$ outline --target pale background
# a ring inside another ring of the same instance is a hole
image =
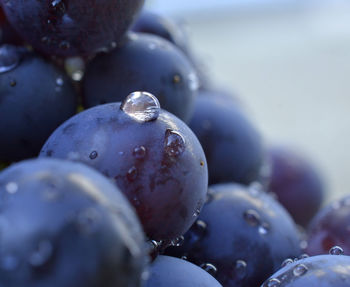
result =
[[[235,92],[243,101],[259,129],[269,143],[286,143],[304,151],[318,166],[327,182],[329,195],[328,201],[350,191],[350,11],[350,1],[324,0],[302,0],[298,1],[288,0],[182,0],[173,1],[155,0],[148,3],[150,7],[163,13],[185,20],[194,50],[207,62],[207,66],[214,80],[219,84]]]

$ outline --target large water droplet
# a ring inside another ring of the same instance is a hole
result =
[[[52,254],[53,248],[53,247],[50,241],[48,240],[44,240],[40,242],[39,243],[36,250],[32,253],[29,259],[29,263],[34,267],[38,267],[44,265],[50,258]]]
[[[245,261],[241,260],[237,260],[236,262],[235,269],[235,273],[237,278],[242,279],[246,276],[247,268],[247,263]]]
[[[157,98],[151,94],[146,92],[134,92],[127,96],[121,105],[121,110],[125,112],[129,116],[138,121],[143,122],[153,121],[157,119],[159,115],[160,110],[160,106],[159,102]]]
[[[5,188],[8,193],[13,194],[17,192],[18,190],[18,184],[14,182],[10,182],[6,184]]]
[[[176,157],[182,154],[185,150],[185,140],[182,135],[178,132],[168,129],[167,128],[165,135],[165,145],[164,149],[167,154],[171,157]]]
[[[333,247],[329,250],[329,254],[334,255],[340,255],[344,254],[344,250],[340,247],[339,246],[335,246]]]
[[[10,71],[15,68],[16,68],[19,63],[20,59],[18,52],[16,48],[9,45],[2,45],[0,48],[0,73],[4,73]]]
[[[201,264],[200,267],[209,273],[210,275],[215,276],[217,272],[217,269],[213,264],[209,263],[203,263],[205,264]]]
[[[246,210],[243,215],[244,220],[250,225],[253,226],[258,226],[260,223],[260,215],[257,213],[258,212],[252,209],[248,209],[250,210]]]
[[[272,278],[268,280],[264,285],[266,287],[276,287],[280,286],[281,283],[279,279],[275,278]]]
[[[143,146],[137,146],[139,147],[135,147],[133,151],[133,156],[138,159],[143,159],[146,155],[146,148]]]
[[[301,276],[305,274],[308,270],[308,268],[303,264],[298,264],[293,270],[293,274],[296,276]]]

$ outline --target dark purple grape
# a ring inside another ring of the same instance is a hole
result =
[[[322,256],[315,256],[302,259],[294,262],[292,260],[283,268],[278,271],[265,281],[261,287],[336,287],[346,287],[350,286],[350,257],[348,256],[320,255]]]
[[[312,220],[308,229],[308,242],[307,253],[311,255],[327,254],[333,246],[340,246],[346,255],[350,255],[350,195],[343,198],[332,203],[320,210]]]
[[[149,279],[145,283],[145,287],[204,287],[218,287],[223,286],[209,274],[197,266],[187,261],[172,257],[166,256],[158,256],[156,260],[152,264],[150,268],[150,275]]]
[[[206,267],[213,272],[215,278],[225,287],[245,287],[258,286],[269,276],[278,269],[286,258],[299,256],[301,252],[299,245],[299,235],[295,225],[290,216],[280,204],[267,194],[257,189],[234,184],[211,185],[207,203],[204,206],[197,221],[185,235],[184,244],[180,247],[167,248],[166,253],[177,257],[186,256],[188,260],[198,265]]]
[[[22,45],[23,41],[7,20],[2,8],[0,6],[0,44],[5,44]]]
[[[134,210],[117,187],[101,174],[82,164],[54,159],[37,159],[21,162],[11,166],[0,173],[0,227],[1,231],[0,260],[0,285],[11,287],[17,286],[36,287],[73,287],[80,286],[91,287],[140,286],[143,271],[147,261],[146,246],[143,233]]]
[[[31,157],[37,156],[42,146],[51,133],[64,121],[76,113],[77,105],[77,101],[76,94],[72,86],[69,78],[52,64],[32,53],[27,52],[24,48],[18,48],[8,45],[2,45],[0,48],[0,135],[1,139],[0,146],[0,161],[7,161],[9,162]]]
[[[149,93],[143,92],[135,92],[128,96],[122,105],[115,103],[98,106],[87,110],[70,119],[57,129],[50,137],[42,149],[41,156],[49,156],[77,160],[85,163],[95,168],[114,180],[135,207],[148,237],[157,240],[171,240],[185,233],[196,219],[205,200],[207,189],[207,167],[204,153],[197,139],[190,129],[180,120],[171,114],[160,109],[157,99]]]
[[[163,108],[174,114],[186,122],[192,114],[194,99],[197,93],[198,85],[198,80],[195,71],[190,63],[183,53],[170,43],[162,38],[153,35],[141,34],[129,34],[128,39],[124,46],[113,51],[107,54],[100,54],[88,64],[83,82],[84,94],[84,103],[85,107],[90,107],[110,102],[116,102],[121,101],[130,93],[137,90],[147,91],[155,95],[159,100]]]
[[[103,1],[91,0],[47,0],[43,1],[31,0],[1,0],[3,7],[8,19],[19,34],[37,49],[49,55],[69,56],[76,55],[88,55],[93,53],[106,47],[113,47],[119,44],[122,37],[134,19],[135,16],[142,7],[144,0],[130,0],[126,1],[116,0]]]
[[[190,122],[190,127],[196,135],[201,143],[207,157],[209,173],[209,183],[236,182],[244,184],[248,184],[259,179],[264,157],[264,154],[261,137],[255,128],[240,110],[239,106],[233,101],[224,101],[221,97],[217,97],[207,92],[204,93],[200,92],[195,103],[195,112]]]
[[[324,199],[325,193],[323,183],[316,168],[304,157],[300,153],[284,147],[273,147],[268,151],[269,159],[271,166],[271,174],[269,187],[270,191],[276,194],[278,199],[285,208],[287,209],[294,219],[296,223],[305,227],[320,208]]]

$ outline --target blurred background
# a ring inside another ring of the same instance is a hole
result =
[[[201,57],[209,74],[217,84],[231,91],[241,99],[253,120],[269,144],[282,143],[299,149],[312,159],[324,176],[328,189],[328,201],[337,198],[342,194],[350,192],[350,96],[350,1],[326,0],[305,0],[301,1],[287,0],[180,0],[174,1],[150,0],[147,5],[154,10],[179,19],[186,24],[194,51]]]

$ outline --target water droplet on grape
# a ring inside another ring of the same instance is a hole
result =
[[[138,173],[136,167],[132,166],[134,167],[131,167],[128,171],[126,177],[127,175],[127,179],[131,182],[134,181],[137,177]]]
[[[268,223],[265,222],[263,223],[259,226],[258,231],[261,235],[265,235],[268,234],[268,233],[270,229],[270,227]]]
[[[258,212],[252,209],[248,209],[250,210],[246,210],[243,215],[244,219],[249,225],[254,226],[258,226],[260,223],[260,215],[257,213]]]
[[[10,182],[6,184],[5,188],[8,193],[13,194],[17,192],[18,190],[18,184],[14,182]]]
[[[340,255],[344,254],[344,250],[340,247],[339,246],[335,246],[333,247],[329,250],[329,254],[334,255]]]
[[[281,283],[279,279],[275,278],[272,278],[268,280],[264,285],[266,287],[279,287]]]
[[[159,102],[157,98],[151,94],[146,92],[134,92],[127,96],[121,105],[121,110],[129,116],[138,121],[143,122],[147,122],[156,120],[158,118],[160,110],[160,106]]]
[[[62,17],[65,14],[66,10],[66,6],[63,0],[53,0],[50,4],[50,12],[53,14],[58,17]]]
[[[138,159],[143,159],[146,155],[146,148],[143,146],[137,146],[139,147],[135,147],[133,151],[133,156]]]
[[[308,268],[303,264],[298,264],[293,270],[293,274],[296,276],[301,276],[305,274],[308,270]]]
[[[282,262],[281,267],[284,267],[288,265],[293,263],[294,262],[293,259],[289,258],[288,258]]]
[[[199,87],[199,80],[196,74],[194,73],[190,73],[188,76],[189,86],[192,91],[197,91]]]
[[[12,70],[17,67],[18,63],[19,65],[20,58],[16,49],[17,48],[7,45],[2,45],[0,48],[0,73],[3,73],[8,72]]]
[[[89,156],[90,159],[92,160],[96,159],[98,155],[97,151],[92,151]]]
[[[185,237],[181,236],[179,237],[174,240],[172,240],[171,245],[177,247],[179,247],[183,245],[184,243],[184,238]]]
[[[235,271],[236,277],[240,278],[238,279],[242,279],[246,276],[247,268],[247,263],[245,261],[241,260],[237,260],[236,263],[235,267]]]
[[[53,247],[50,241],[48,240],[44,240],[40,242],[39,243],[36,250],[30,255],[29,262],[33,267],[39,267],[45,264],[50,258],[52,254],[53,248]]]
[[[201,264],[200,267],[204,270],[208,272],[208,273],[214,277],[216,275],[217,271],[217,269],[213,264],[209,263],[203,263],[205,264]]]
[[[176,157],[181,155],[185,150],[185,140],[182,135],[178,132],[168,129],[166,130],[165,139],[165,152],[171,157]]]

